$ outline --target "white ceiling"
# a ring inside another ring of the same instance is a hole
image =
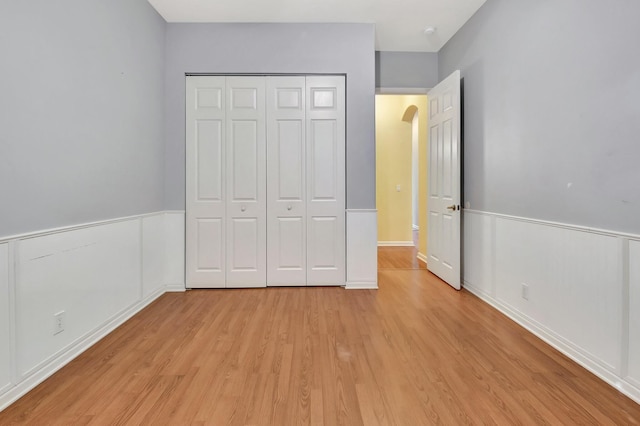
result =
[[[478,9],[487,0],[148,0],[157,11],[169,22],[226,22],[333,23],[376,23],[376,50],[391,51],[437,52]],[[432,36],[425,36],[423,30],[428,26],[436,27],[437,31]]]

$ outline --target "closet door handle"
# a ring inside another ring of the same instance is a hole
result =
[[[291,211],[292,210],[292,206],[290,205],[288,205],[287,208],[287,210]]]
[[[243,213],[246,209],[246,207],[245,206],[241,206],[241,210]]]

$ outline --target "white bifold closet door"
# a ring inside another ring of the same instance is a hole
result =
[[[189,288],[216,287],[225,287],[226,277],[226,258],[225,254],[226,226],[226,199],[225,130],[226,121],[225,102],[226,77],[192,76],[186,80],[186,219],[186,263],[186,281]]]
[[[266,180],[265,79],[261,77],[227,77],[226,155],[227,173],[227,191],[226,204],[227,208],[226,287],[266,287]]]
[[[306,137],[307,215],[306,219],[307,235],[307,285],[344,285],[345,281],[345,112],[345,84],[344,77],[336,76],[307,76],[306,81]]]
[[[268,285],[342,285],[345,280],[345,136],[344,77],[334,76],[278,77],[268,77],[267,90],[267,163],[268,201],[267,216],[268,228],[267,237]]]
[[[267,216],[268,228],[267,249],[267,281],[269,285],[286,286],[295,286],[306,285],[306,241],[306,187],[305,164],[306,159],[305,134],[305,76],[267,78],[267,191],[268,197]]]
[[[345,277],[345,81],[341,76],[315,76],[227,77],[197,76],[187,78],[187,234],[187,288],[232,287],[327,285],[344,285]]]
[[[266,287],[266,185],[264,177],[266,170],[265,101],[265,78],[242,77],[193,76],[187,78],[186,95],[186,201],[186,280],[190,288],[249,287]]]

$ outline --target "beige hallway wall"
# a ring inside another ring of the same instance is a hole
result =
[[[419,143],[419,228],[419,252],[426,254],[426,229],[427,151],[427,95],[376,95],[376,191],[378,215],[378,238],[380,242],[412,240],[412,216],[411,212],[412,196],[411,168],[412,140],[412,127],[410,121],[402,121],[407,108],[413,105],[418,109]],[[396,191],[399,184],[401,191]]]

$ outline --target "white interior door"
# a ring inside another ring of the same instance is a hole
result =
[[[266,140],[265,117],[265,77],[226,77],[227,96],[226,101],[226,134],[227,196],[226,211],[228,223],[226,229],[226,287],[266,287]]]
[[[280,76],[267,78],[267,236],[267,284],[277,286],[300,286],[306,284],[306,226],[305,165],[305,77],[291,77]]]
[[[221,287],[225,286],[225,191],[225,164],[223,160],[225,156],[225,77],[205,77],[191,76],[186,79],[186,244],[186,284],[188,288]]]
[[[460,255],[460,226],[461,212],[460,208],[461,180],[460,136],[460,72],[456,71],[428,92],[429,108],[429,144],[428,221],[427,268],[457,290],[461,288]]]
[[[306,80],[306,136],[307,216],[307,285],[344,285],[345,281],[345,79],[340,76],[308,76]]]

